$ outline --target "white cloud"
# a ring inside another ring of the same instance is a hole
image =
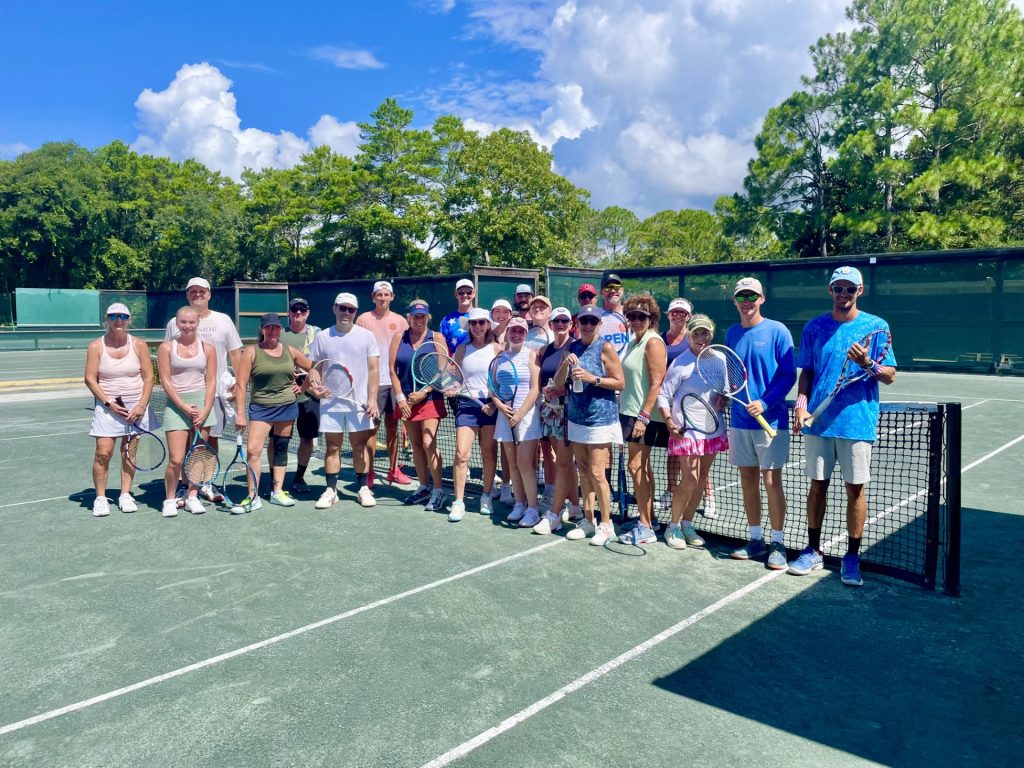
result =
[[[242,128],[234,94],[230,91],[232,82],[215,67],[207,63],[183,65],[167,88],[161,91],[145,89],[136,101],[141,132],[131,146],[135,151],[180,160],[192,158],[215,170],[237,179],[245,168],[285,168],[295,166],[312,147],[310,142],[289,131],[273,133],[254,128]],[[353,123],[343,123],[325,114],[308,132],[315,144],[325,144],[340,152],[353,153],[359,128]]]
[[[22,153],[30,151],[31,148],[27,145],[20,142],[16,142],[12,143],[6,143],[0,144],[0,159],[13,159]]]
[[[309,51],[312,58],[330,63],[339,68],[356,70],[369,69],[382,69],[386,66],[370,51],[357,49],[346,49],[333,46],[320,46]]]

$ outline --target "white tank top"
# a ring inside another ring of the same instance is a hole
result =
[[[128,353],[122,358],[115,358],[109,354],[107,346],[103,344],[101,348],[101,356],[98,369],[98,381],[104,392],[112,399],[120,397],[131,403],[137,402],[141,398],[143,383],[139,358],[135,350],[135,339],[131,336],[127,335]]]
[[[198,354],[190,358],[183,357],[177,354],[178,340],[172,340],[172,344],[170,357],[171,383],[178,393],[189,393],[205,389],[205,375],[207,363],[203,342],[199,340],[199,350]]]
[[[487,380],[489,367],[495,356],[493,344],[487,344],[481,348],[477,348],[467,343],[462,362],[462,368],[465,379],[465,386],[473,396],[483,400],[488,396],[488,387]]]

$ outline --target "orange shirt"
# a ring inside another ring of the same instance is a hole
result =
[[[380,350],[380,377],[379,386],[391,386],[389,371],[389,356],[391,341],[396,334],[400,334],[409,329],[409,325],[405,318],[392,311],[388,311],[383,317],[378,317],[373,310],[360,314],[356,321],[357,325],[370,331],[376,339]]]

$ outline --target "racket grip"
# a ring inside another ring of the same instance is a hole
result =
[[[755,418],[770,439],[775,439],[777,432],[764,418],[762,414],[758,414]]]

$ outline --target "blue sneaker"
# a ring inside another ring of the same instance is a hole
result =
[[[823,557],[815,550],[810,546],[801,551],[797,559],[788,564],[788,573],[796,575],[806,575],[812,571],[823,568]]]
[[[762,557],[767,553],[768,549],[763,539],[752,539],[743,546],[733,551],[730,555],[731,559],[744,560],[754,559]]]
[[[787,566],[787,554],[784,545],[780,542],[772,542],[769,549],[769,553],[767,561],[767,567],[772,570],[784,570]]]
[[[841,580],[843,584],[856,587],[863,586],[863,581],[860,569],[859,556],[856,554],[848,553],[842,558],[841,571]]]
[[[426,502],[431,496],[432,490],[426,486],[420,485],[416,490],[405,498],[403,502],[406,505],[420,504]]]
[[[691,524],[682,523],[682,534],[687,545],[691,547],[705,547],[705,540],[699,535],[695,527]]]
[[[633,529],[619,536],[619,542],[625,544],[631,544],[637,546],[643,544],[648,544],[655,543],[657,539],[655,532],[651,529],[638,523]]]

